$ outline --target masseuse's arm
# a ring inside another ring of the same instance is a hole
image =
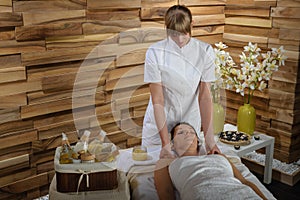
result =
[[[201,81],[199,87],[199,94],[198,98],[200,111],[202,126],[204,134],[206,146],[207,150],[209,154],[220,153],[221,153],[215,142],[214,138],[213,129],[213,110],[212,97],[210,91],[210,83]]]
[[[170,177],[168,169],[168,166],[171,160],[169,159],[162,159],[157,162],[155,171],[154,172],[154,180],[155,186],[160,200],[171,200],[175,199],[174,189],[171,178]]]
[[[236,178],[242,182],[240,183],[242,183],[248,186],[254,190],[258,196],[259,195],[262,199],[266,200],[267,199],[264,195],[259,189],[256,185],[244,178],[242,174],[240,172],[234,165],[234,164],[229,161],[231,160],[228,160],[232,167],[235,178]],[[225,155],[222,156],[226,157]]]
[[[160,156],[160,157],[164,157],[165,155],[163,154],[168,154],[168,151],[171,151],[170,143],[170,139],[169,139],[167,127],[165,114],[164,109],[164,98],[162,84],[160,83],[150,83],[150,90],[154,112],[155,121],[159,132],[162,143],[162,152]]]

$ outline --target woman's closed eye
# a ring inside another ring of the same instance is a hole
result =
[[[180,131],[176,133],[179,134],[177,135],[184,134],[184,131]]]
[[[183,131],[178,131],[177,133],[178,135],[183,134],[187,135],[188,134],[195,134],[195,132],[193,131],[185,131],[181,130]]]

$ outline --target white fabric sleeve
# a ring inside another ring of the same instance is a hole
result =
[[[146,54],[145,62],[144,67],[144,82],[149,83],[154,83],[161,82],[161,71],[160,71],[158,62],[156,52],[155,54],[155,49],[150,47],[147,51]]]
[[[211,45],[208,45],[206,51],[206,55],[204,61],[203,71],[201,79],[201,81],[206,82],[211,82],[215,81],[215,60],[216,56],[214,51]]]

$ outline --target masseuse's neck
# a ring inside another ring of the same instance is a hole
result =
[[[185,46],[189,43],[191,38],[189,34],[188,36],[180,36],[174,37],[170,36],[170,39],[174,42],[175,42],[178,47],[181,48]]]

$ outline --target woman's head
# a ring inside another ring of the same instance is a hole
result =
[[[195,130],[190,124],[183,122],[176,124],[171,131],[171,138],[173,141],[174,149],[177,153],[179,156],[190,155],[196,153],[198,153],[201,143],[197,135]]]
[[[191,36],[191,32],[192,16],[191,12],[187,7],[180,5],[174,5],[168,9],[165,15],[165,23],[167,30],[167,34],[169,35],[174,32],[171,31],[174,31],[180,33],[185,34],[189,33]]]
[[[181,47],[187,43],[191,35],[192,23],[192,15],[190,11],[187,7],[180,5],[174,5],[168,9],[165,15],[165,24],[167,31],[167,35],[169,36]]]

